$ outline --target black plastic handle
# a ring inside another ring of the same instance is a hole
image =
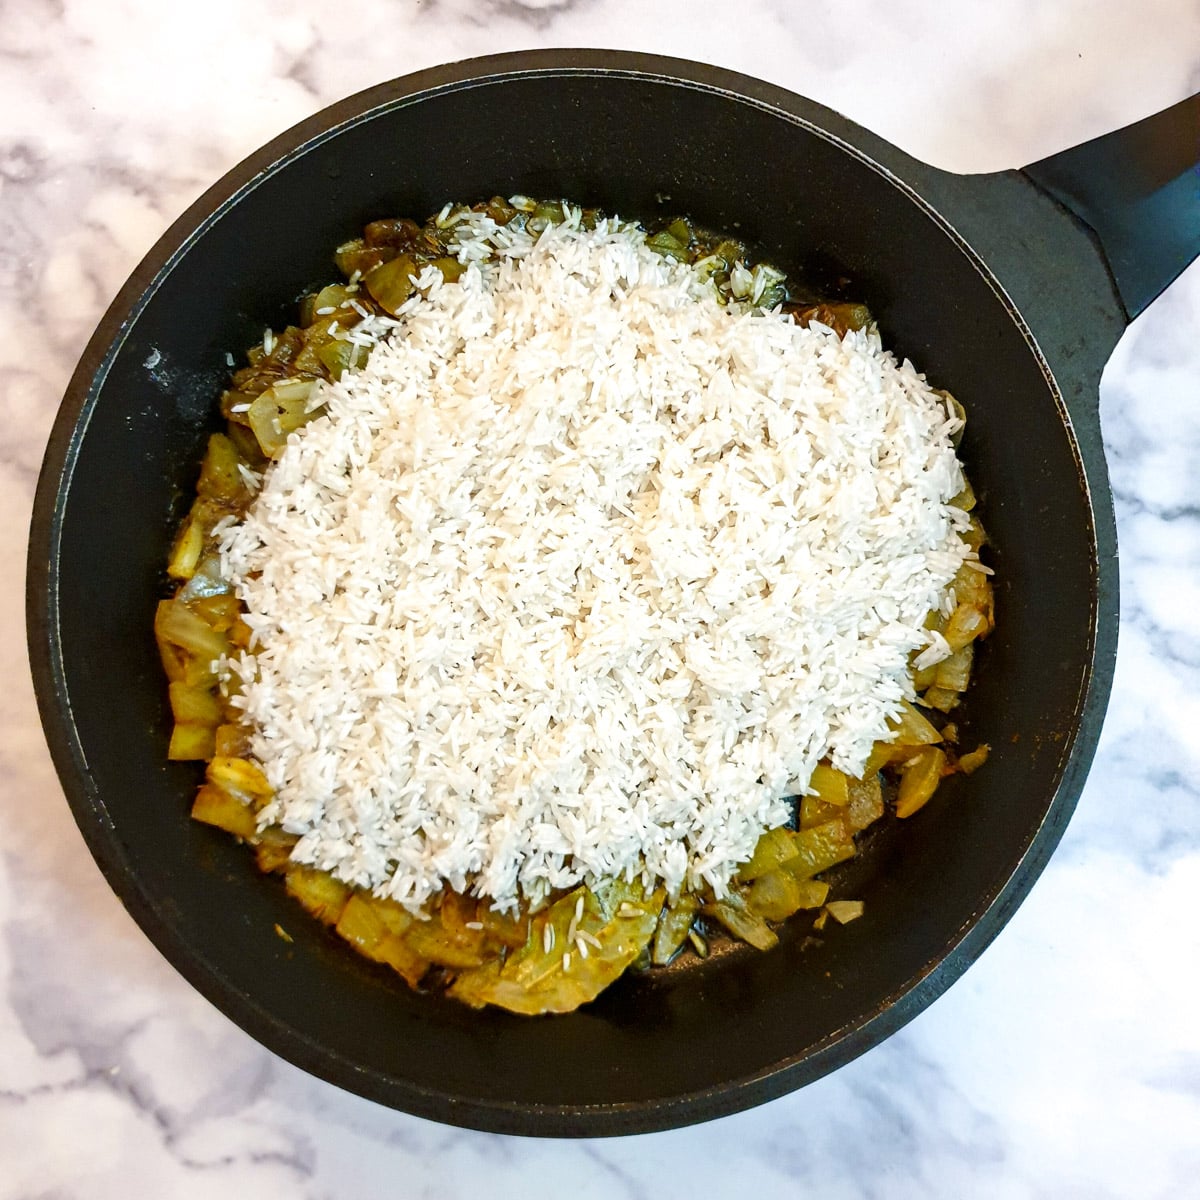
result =
[[[1198,94],[1144,120],[1031,164],[1023,173],[1091,229],[1108,266],[1128,318],[1137,317],[1200,253],[1200,98]]]

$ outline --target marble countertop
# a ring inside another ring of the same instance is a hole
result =
[[[7,0],[0,7],[0,508],[10,514],[0,527],[0,622],[0,1200],[150,1197],[512,1196],[597,1198],[733,1194],[869,1197],[1200,1197],[1200,787],[1200,471],[1200,265],[1194,266],[1131,327],[1109,363],[1100,397],[1121,542],[1123,616],[1114,696],[1092,775],[1062,846],[1023,907],[967,976],[894,1038],[804,1091],[706,1127],[610,1141],[528,1141],[450,1129],[386,1110],[311,1078],[265,1051],[200,998],[164,962],[108,890],[74,826],[42,742],[24,653],[22,561],[35,477],[56,404],[92,328],[129,271],[174,217],[229,166],[284,128],[363,86],[439,62],[502,50],[551,46],[610,46],[692,57],[762,77],[824,102],[925,160],[961,172],[1016,166],[1143,116],[1200,89],[1200,10],[1193,0],[1070,0],[946,6],[927,0],[862,0],[851,7],[764,0],[655,5],[625,0],[210,0],[199,7],[135,0]]]

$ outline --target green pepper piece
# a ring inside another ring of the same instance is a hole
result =
[[[682,946],[699,910],[699,900],[694,894],[685,892],[663,909],[659,918],[653,941],[652,962],[656,965],[664,965],[670,961]]]
[[[391,315],[395,315],[411,295],[415,285],[414,280],[421,270],[412,254],[405,253],[374,268],[364,278],[364,283],[371,296]]]
[[[686,242],[682,241],[669,230],[665,228],[646,239],[646,244],[649,248],[666,257],[670,257],[682,262],[691,261]]]
[[[924,749],[904,766],[896,799],[896,815],[902,819],[910,817],[927,803],[936,790],[947,767],[947,756],[940,748],[931,746]]]
[[[826,804],[842,807],[849,803],[849,776],[827,764],[821,763],[814,768],[809,785],[816,797]]]
[[[494,196],[488,201],[483,210],[497,225],[507,225],[517,213],[517,209],[501,196]]]
[[[422,233],[421,227],[414,221],[408,218],[385,218],[368,223],[364,229],[364,244],[370,248],[391,247],[401,250],[408,248],[420,240]]]
[[[692,241],[693,233],[691,226],[687,220],[681,217],[674,220],[666,227],[666,232],[676,239],[684,248],[689,247]]]
[[[853,840],[844,819],[838,818],[800,831],[794,836],[798,855],[783,866],[800,880],[809,878],[841,861],[853,857],[855,850]]]
[[[560,224],[566,219],[562,203],[558,201],[543,201],[537,203],[532,214],[532,218],[550,224]]]
[[[750,911],[767,920],[783,921],[801,908],[818,908],[825,902],[829,889],[827,884],[814,880],[799,880],[784,868],[778,868],[756,880],[749,890],[746,899]]]
[[[247,489],[239,469],[239,456],[235,446],[228,436],[218,433],[210,436],[197,487],[197,494],[230,505],[238,505],[247,498]]]
[[[750,859],[738,867],[738,879],[744,882],[749,882],[787,862],[796,855],[797,851],[793,843],[793,833],[784,827],[766,830],[761,836]]]
[[[465,264],[461,263],[457,258],[450,256],[444,256],[432,260],[431,264],[440,270],[446,283],[453,283],[458,281],[467,268]]]
[[[846,814],[845,808],[830,804],[822,800],[817,796],[802,796],[799,803],[798,824],[801,831],[832,821],[843,819]],[[793,856],[798,852],[793,848]]]
[[[339,380],[345,371],[358,369],[364,365],[369,353],[368,348],[360,344],[340,339],[335,339],[325,343],[316,351],[316,355],[333,380]]]
[[[364,276],[378,266],[394,258],[397,252],[394,248],[382,246],[368,247],[360,237],[340,245],[335,254],[335,262],[339,270],[350,280],[357,272],[360,276]]]
[[[724,899],[705,905],[702,911],[707,915],[713,916],[734,936],[761,950],[771,949],[778,944],[777,936],[760,916],[751,911],[742,895],[732,891]]]

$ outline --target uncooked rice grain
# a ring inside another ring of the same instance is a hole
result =
[[[222,533],[222,564],[245,608],[255,651],[224,664],[225,678],[253,731],[252,749],[276,793],[259,818],[301,836],[292,857],[418,909],[444,886],[475,891],[503,908],[581,883],[616,877],[723,890],[764,829],[782,823],[821,757],[855,774],[910,690],[909,653],[933,662],[947,650],[923,625],[969,551],[959,536],[967,517],[947,503],[964,485],[951,440],[961,421],[909,362],[898,362],[869,330],[845,335],[718,298],[701,272],[653,253],[638,229],[611,219],[586,232],[575,210],[536,237],[474,213],[453,225],[463,276],[453,285],[427,267],[395,320],[373,316],[345,335],[374,347],[366,366],[318,389],[326,410],[287,440],[242,522]]]

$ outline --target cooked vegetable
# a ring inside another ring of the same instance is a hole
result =
[[[229,652],[229,641],[180,600],[161,602],[157,609],[155,629],[159,639],[188,653],[202,669],[188,672],[184,677],[190,684],[199,680],[216,681],[210,664]]]
[[[800,802],[798,812],[798,825],[801,830],[808,829],[832,821],[847,821],[848,811],[846,807],[827,804],[815,796],[804,796]],[[797,851],[793,843],[792,847],[793,857]]]
[[[749,882],[771,871],[797,855],[791,831],[782,828],[765,831],[760,838],[751,859],[738,868],[738,879],[743,882]]]
[[[460,975],[450,988],[450,994],[474,1007],[490,1004],[524,1014],[571,1011],[594,998],[630,966],[653,936],[664,898],[660,890],[645,897],[640,885],[613,881],[594,891],[582,887],[566,894],[533,920],[525,945],[504,962],[497,959]]]
[[[862,916],[864,909],[864,903],[859,900],[841,900],[828,902],[825,907],[830,916],[841,924],[845,924]]]
[[[293,863],[288,867],[285,877],[287,889],[310,913],[326,924],[336,924],[350,896],[350,888],[326,872],[305,865]]]
[[[214,756],[209,763],[206,774],[207,780],[255,809],[261,808],[272,798],[273,792],[262,770],[255,764],[247,759]]]
[[[193,513],[186,519],[177,536],[169,558],[167,568],[168,574],[177,579],[187,580],[192,577],[203,551],[205,531],[197,515]]]
[[[215,755],[223,757],[244,757],[250,753],[249,732],[241,725],[227,723],[216,726],[215,735]]]
[[[692,229],[685,220],[679,219],[672,222],[665,228],[647,238],[647,245],[661,254],[683,261],[691,261],[690,247],[692,242]]]
[[[229,437],[217,432],[210,437],[201,467],[197,490],[199,496],[219,501],[234,510],[250,498],[245,479],[240,469],[241,461],[237,448]]]
[[[422,958],[404,938],[403,932],[412,925],[412,918],[399,906],[388,909],[385,902],[374,899],[361,892],[354,892],[346,901],[335,923],[336,932],[367,957],[392,967],[411,987],[416,987],[429,969],[430,963]]]
[[[925,705],[944,713],[950,712],[959,702],[960,698],[958,692],[934,686],[927,688],[920,701]]]
[[[177,722],[173,728],[168,748],[168,759],[174,761],[204,760],[210,757],[214,750],[214,732],[211,725],[186,722]]]
[[[514,914],[497,912],[491,909],[485,904],[481,903],[477,910],[477,917],[481,921],[490,940],[495,946],[516,949],[523,945],[528,935],[530,918],[527,912]]]
[[[286,443],[289,435],[320,414],[318,409],[310,409],[309,404],[315,384],[312,379],[286,379],[269,387],[254,399],[248,411],[249,423],[264,453],[269,457],[276,456]]]
[[[851,780],[849,787],[850,797],[846,817],[852,833],[860,833],[884,815],[883,791],[878,773],[874,773],[861,780]]]
[[[947,761],[945,752],[937,747],[926,747],[906,763],[902,770],[896,805],[896,815],[901,818],[907,818],[924,806],[932,796],[945,771]]]
[[[222,708],[212,689],[196,686],[192,686],[181,680],[173,682],[169,685],[169,696],[173,716],[176,722],[181,724],[192,723],[206,726],[215,731],[222,720]]]
[[[296,836],[287,833],[277,826],[272,826],[258,832],[255,841],[256,864],[263,873],[283,872],[290,862],[291,854],[298,840]]]
[[[845,336],[848,332],[862,330],[873,324],[873,319],[869,310],[865,305],[854,303],[823,303],[795,309],[795,317],[799,324],[806,325],[815,322],[826,326],[841,336]]]
[[[569,1011],[589,1001],[632,966],[663,966],[682,952],[707,957],[713,922],[761,951],[777,945],[775,925],[808,910],[814,929],[862,916],[862,900],[829,899],[832,881],[818,876],[856,854],[855,838],[886,816],[885,786],[897,817],[907,819],[928,803],[945,774],[973,772],[988,759],[987,744],[954,759],[954,731],[939,715],[956,707],[971,681],[976,645],[994,626],[993,592],[986,568],[966,562],[953,580],[954,608],[931,611],[925,627],[942,635],[953,653],[912,675],[918,707],[902,701],[888,738],[874,746],[861,780],[820,762],[796,805],[797,827],[766,830],[723,897],[686,888],[675,900],[621,879],[550,895],[538,911],[494,912],[484,900],[446,889],[417,917],[397,903],[348,886],[326,872],[291,861],[297,837],[258,818],[273,796],[235,703],[236,680],[219,689],[215,664],[236,650],[252,650],[252,633],[222,571],[214,529],[224,517],[244,514],[262,471],[295,431],[322,414],[318,384],[363,367],[370,349],[346,335],[372,316],[395,315],[412,296],[424,267],[435,266],[449,286],[466,272],[451,237],[461,206],[453,206],[422,225],[401,217],[375,221],[337,250],[335,260],[347,281],[324,285],[301,301],[300,321],[252,346],[220,402],[227,429],[210,437],[200,469],[195,499],[172,544],[166,569],[177,590],[157,607],[154,626],[174,720],[168,757],[207,762],[206,777],[194,799],[192,816],[252,844],[260,870],[284,874],[288,891],[364,956],[389,966],[413,988],[431,979],[471,1006],[490,1004],[525,1014]],[[766,264],[749,265],[742,243],[709,235],[680,217],[651,233],[646,243],[666,257],[695,263],[721,300],[744,299],[768,308],[780,305],[801,325],[819,321],[841,335],[874,327],[870,311],[860,303],[796,301],[782,272]],[[498,223],[525,222],[535,231],[565,218],[565,201],[496,197],[475,207]],[[970,483],[949,503],[972,515],[962,539],[976,552],[987,542]],[[965,416],[955,397],[943,392],[950,412]],[[582,223],[593,228],[598,214],[586,209]]]
[[[822,763],[814,769],[809,785],[813,793],[824,803],[841,807],[846,806],[849,802],[849,777],[844,773]]]
[[[421,271],[414,254],[404,253],[389,261],[382,263],[364,276],[364,285],[378,304],[391,315],[395,315],[409,298],[414,290],[416,277]]]
[[[807,879],[854,855],[854,844],[845,820],[840,818],[798,831],[793,840],[797,848],[797,856],[786,863],[783,868],[798,879]]]
[[[726,897],[703,906],[703,912],[716,918],[733,935],[760,950],[772,949],[778,942],[778,937],[761,916],[751,910],[743,896],[737,892],[730,892]]]
[[[968,512],[973,510],[976,504],[976,498],[969,481],[965,481],[963,490],[950,500],[949,503],[954,506]]]
[[[177,597],[188,605],[219,632],[226,632],[241,615],[236,599],[232,598],[230,583],[221,575],[219,555],[210,549],[206,551],[197,563],[191,576],[184,587],[180,588]]]
[[[986,763],[990,753],[990,745],[983,744],[973,751],[958,758],[958,769],[965,774],[970,774]]]
[[[671,961],[687,939],[700,908],[699,898],[693,893],[684,891],[676,900],[667,904],[660,914],[654,936],[651,960],[656,965],[664,965]]]
[[[802,908],[818,908],[824,903],[829,891],[828,883],[815,880],[801,880],[785,868],[778,868],[755,880],[746,897],[747,904],[752,912],[769,921],[783,921]]]
[[[241,800],[234,797],[213,784],[205,784],[198,790],[191,812],[193,819],[221,828],[245,840],[251,840],[256,832],[256,822],[253,810]]]
[[[318,358],[333,380],[338,380],[345,371],[358,369],[366,363],[367,351],[363,345],[345,340],[330,340],[316,351]]]
[[[955,692],[965,692],[969,682],[974,659],[974,646],[969,643],[958,650],[934,668],[935,674],[933,682],[939,688]]]
[[[485,960],[485,936],[482,923],[475,919],[476,904],[455,892],[451,891],[444,894],[436,911],[426,921],[416,920],[408,928],[407,943],[422,957],[433,963],[450,968],[463,968],[480,966]]]
[[[900,714],[893,723],[895,732],[890,744],[900,748],[933,744],[941,741],[941,736],[937,729],[907,701],[902,701]]]
[[[943,636],[952,649],[957,651],[962,649],[989,630],[989,621],[986,613],[972,605],[963,603],[958,605],[948,620]]]

